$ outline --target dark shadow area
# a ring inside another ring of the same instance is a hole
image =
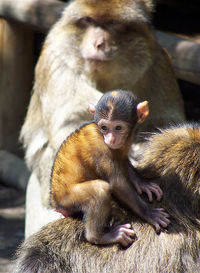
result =
[[[188,121],[200,121],[200,88],[199,86],[185,81],[179,80],[178,82],[182,93],[185,105],[186,116]]]
[[[25,192],[19,190],[14,188],[15,187],[9,187],[0,182],[0,209],[5,208],[9,208],[23,205],[25,201]]]
[[[4,258],[8,258],[10,259],[14,254],[17,247],[23,239],[24,237],[24,219],[22,216],[18,218],[18,215],[16,215],[16,218],[8,218],[0,216],[0,239],[1,243],[0,244],[0,257]]]
[[[157,28],[164,31],[168,31],[178,33],[191,34],[195,34],[200,32],[199,16],[200,14],[200,4],[198,0],[197,1],[193,0],[190,1],[186,0],[179,0],[173,1],[164,0],[160,1],[157,1],[158,5],[156,6],[155,11],[153,15],[153,25]]]
[[[24,238],[24,217],[25,211],[24,207],[25,197],[25,193],[16,189],[8,187],[0,183],[0,273],[7,273],[12,272],[12,267],[13,261],[12,263],[13,256],[17,248]]]

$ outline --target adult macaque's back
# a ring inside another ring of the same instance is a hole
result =
[[[67,136],[84,121],[91,118],[87,109],[89,103],[95,104],[104,91],[116,89],[125,89],[134,91],[139,101],[148,100],[150,108],[150,116],[144,124],[140,126],[140,131],[149,131],[168,124],[181,122],[185,119],[182,100],[172,69],[168,55],[155,40],[149,27],[149,18],[152,6],[151,1],[143,0],[115,0],[78,0],[69,2],[65,9],[61,18],[50,31],[45,42],[36,68],[34,88],[26,119],[21,132],[21,137],[26,153],[26,161],[33,174],[29,182],[27,197],[26,236],[34,232],[56,215],[47,209],[49,202],[49,189],[50,173],[55,155],[60,145]],[[137,136],[135,141],[139,142]]]

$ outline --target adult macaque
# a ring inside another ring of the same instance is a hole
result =
[[[137,165],[137,171],[146,178],[156,179],[162,188],[164,193],[160,204],[169,212],[171,223],[168,227],[167,232],[162,232],[158,237],[150,225],[141,223],[139,219],[114,205],[112,206],[114,221],[129,221],[132,225],[137,235],[137,240],[126,250],[117,247],[117,245],[104,247],[88,244],[83,237],[84,231],[84,227],[81,220],[68,217],[49,224],[38,233],[27,239],[19,251],[19,256],[15,273],[36,272],[52,273],[56,272],[63,273],[80,273],[84,272],[109,273],[123,272],[130,273],[144,273],[148,272],[165,273],[173,272],[180,273],[199,273],[200,263],[200,166],[199,162],[200,154],[200,126],[194,125],[184,125],[163,130],[159,133],[153,134],[146,143],[146,148]]]
[[[22,129],[20,138],[23,143],[26,153],[26,161],[33,174],[29,182],[27,194],[26,237],[37,230],[49,219],[46,209],[49,204],[50,172],[56,153],[64,139],[82,123],[90,118],[87,109],[88,103],[95,104],[103,93],[108,90],[122,89],[134,91],[139,101],[147,100],[149,102],[151,114],[136,132],[134,143],[140,143],[139,132],[155,130],[154,128],[176,122],[181,122],[185,119],[182,100],[172,69],[168,55],[154,39],[149,26],[150,21],[149,17],[152,7],[151,1],[145,0],[78,0],[69,2],[64,11],[62,16],[49,32],[45,42],[36,68],[34,88],[26,118]],[[135,144],[134,151],[140,146]]]
[[[58,211],[65,215],[69,212],[73,214],[80,211],[84,213],[85,231],[85,237],[89,242],[97,244],[106,244],[119,243],[126,247],[133,242],[135,233],[131,228],[131,224],[124,224],[113,227],[105,231],[106,226],[111,213],[111,192],[135,213],[154,226],[158,233],[162,227],[166,227],[169,223],[168,214],[161,209],[151,207],[138,196],[131,184],[135,182],[127,171],[131,164],[128,159],[128,155],[134,136],[135,125],[144,121],[149,112],[147,101],[142,102],[137,104],[136,100],[132,92],[121,90],[116,90],[104,94],[92,111],[94,114],[94,121],[83,125],[65,140],[58,152],[53,166],[51,178],[51,202],[53,207]],[[162,192],[158,185],[143,183],[146,187],[143,189],[149,191],[149,185],[160,201]],[[137,183],[137,188],[141,184]]]

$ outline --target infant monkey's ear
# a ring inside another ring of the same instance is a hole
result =
[[[137,106],[138,122],[138,123],[142,123],[146,118],[149,114],[149,112],[148,101],[144,101],[140,103]]]
[[[95,110],[95,106],[93,104],[89,104],[88,107],[89,112],[93,115],[94,115]]]

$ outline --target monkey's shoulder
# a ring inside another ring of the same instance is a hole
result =
[[[75,133],[81,134],[82,137],[82,135],[86,138],[95,137],[95,138],[97,137],[103,140],[102,134],[101,134],[99,129],[96,123],[94,122],[88,122],[83,124],[82,124],[77,131],[77,133],[75,130]]]
[[[88,173],[92,170],[92,175],[96,175],[96,171],[95,167],[98,161],[102,168],[108,168],[107,164],[111,161],[107,159],[111,157],[110,151],[105,143],[102,135],[99,130],[98,126],[93,122],[89,122],[83,124],[70,135],[62,144],[56,155],[53,166],[52,171],[52,180],[59,181],[61,176],[65,177],[65,181],[69,181],[85,180],[85,166],[89,167]]]
[[[72,150],[77,150],[81,151],[82,150],[86,150],[88,151],[93,149],[97,149],[97,146],[102,148],[106,146],[104,142],[102,134],[100,132],[98,127],[95,122],[87,122],[83,124],[78,128],[70,135],[66,139],[61,146],[60,150],[67,149],[69,153],[69,149]]]
[[[98,141],[103,142],[103,137],[99,130],[99,129],[96,123],[94,122],[87,122],[83,124],[76,130],[74,132],[71,136],[71,140],[72,139],[85,142],[87,141],[92,144],[92,142],[94,142]]]

